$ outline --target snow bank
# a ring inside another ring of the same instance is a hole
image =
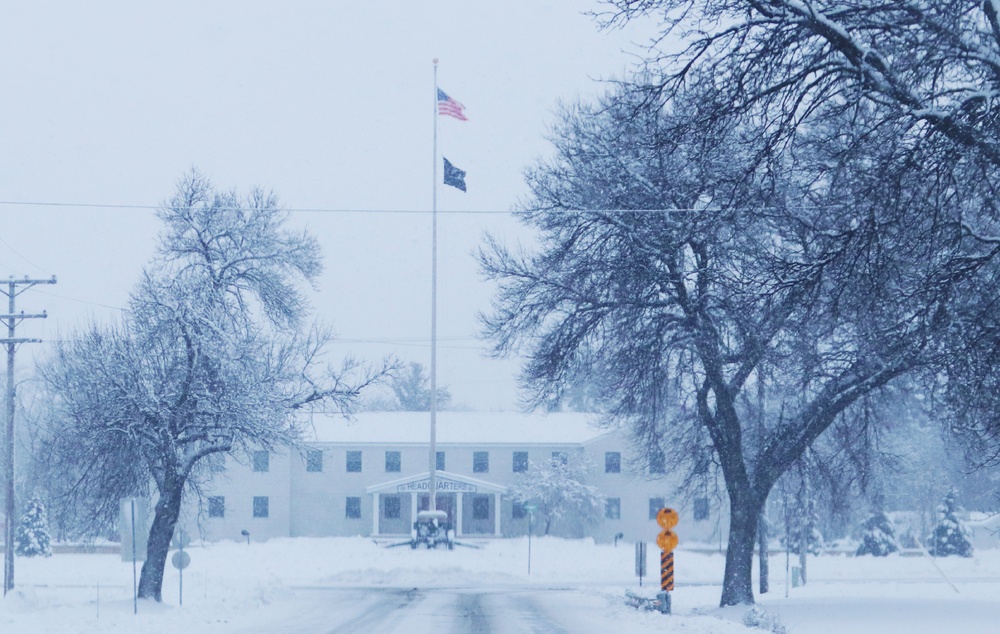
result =
[[[652,573],[641,589],[634,574],[633,544],[595,544],[592,540],[532,539],[530,576],[527,538],[473,542],[482,548],[457,548],[453,551],[385,547],[368,538],[279,538],[265,543],[224,542],[190,547],[191,565],[183,574],[183,602],[180,606],[178,571],[169,566],[163,589],[164,605],[140,601],[138,617],[132,614],[132,564],[109,554],[56,554],[50,558],[17,559],[15,592],[0,602],[0,630],[8,632],[98,633],[151,632],[196,634],[241,631],[241,625],[269,619],[277,621],[296,610],[308,589],[326,587],[417,588],[573,588],[581,606],[565,606],[593,620],[612,622],[619,633],[662,628],[664,615],[639,612],[623,605],[624,591],[656,593],[658,551],[649,552],[648,570]],[[851,627],[839,631],[882,632],[888,622],[916,632],[935,624],[935,611],[954,619],[948,626],[962,632],[983,631],[986,615],[1000,614],[1000,550],[980,551],[971,559],[955,557],[934,560],[920,557],[809,557],[809,586],[791,589],[789,600],[784,598],[785,555],[776,553],[771,560],[772,590],[760,603],[795,632],[815,632],[851,617]],[[677,588],[673,595],[673,624],[691,632],[748,632],[741,624],[746,609],[717,610],[724,556],[680,549],[676,554]],[[861,614],[882,628],[864,628]],[[955,593],[945,576],[960,590]]]

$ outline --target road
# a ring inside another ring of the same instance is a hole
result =
[[[474,633],[491,634],[564,634],[608,631],[607,602],[598,595],[583,595],[577,590],[553,588],[387,588],[325,588],[295,588],[294,610],[283,610],[279,623],[268,618],[252,626],[235,630],[245,634],[283,633],[320,634],[357,634],[425,633],[444,634]]]

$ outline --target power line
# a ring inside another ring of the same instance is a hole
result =
[[[25,262],[34,267],[40,271],[44,271],[44,269],[21,253],[16,249],[1,236],[0,237],[0,242],[4,245],[15,255],[20,258]]]
[[[98,302],[91,301],[65,295],[50,292],[39,289],[35,292],[46,295],[79,303],[102,307],[114,310],[125,310],[122,307],[109,305]]]
[[[553,208],[536,210],[504,210],[490,209],[478,210],[466,209],[438,210],[438,214],[455,215],[506,215],[522,213],[575,214],[598,213],[636,214],[710,212],[722,212],[722,208],[646,208],[642,209],[614,208],[572,209]],[[163,205],[90,203],[55,202],[51,201],[0,201],[1,206],[29,206],[63,208],[96,209],[156,210],[165,209]],[[301,213],[380,215],[392,214],[430,215],[434,210],[409,208],[405,209],[321,208],[280,208],[281,211]],[[749,211],[763,211],[783,209],[790,210],[820,210],[845,208],[844,204],[827,205],[769,206],[726,209]],[[215,207],[216,210],[225,211],[244,209],[244,207]]]
[[[27,206],[65,208],[98,209],[155,210],[165,209],[163,205],[126,204],[80,203],[43,201],[0,201],[0,205],[9,206]],[[303,213],[356,214],[431,214],[432,210],[422,209],[372,209],[350,208],[289,208],[281,207],[280,211]],[[437,212],[448,214],[472,214],[476,215],[503,214],[511,214],[511,210],[451,210]],[[237,209],[245,209],[245,207],[213,207],[220,211],[229,211]]]
[[[362,344],[385,345],[392,345],[429,348],[431,344],[429,339],[424,339],[414,338],[411,340],[403,339],[399,340],[391,339],[367,339],[336,337],[330,341],[330,345],[343,344]],[[485,342],[483,346],[466,346],[452,345],[438,346],[442,348],[460,350],[472,350],[481,351],[486,347]],[[61,338],[57,339],[46,339],[50,343],[74,343],[80,340],[75,338]],[[446,340],[467,341],[476,341],[476,338],[455,338]]]

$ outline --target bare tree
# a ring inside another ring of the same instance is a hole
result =
[[[429,385],[429,378],[426,374],[422,365],[417,362],[411,362],[408,366],[408,370],[395,373],[390,379],[389,384],[397,400],[399,409],[406,411],[430,411],[431,391]],[[446,387],[437,387],[437,404],[439,408],[446,408],[451,399],[450,390]]]
[[[339,371],[324,370],[319,358],[328,336],[320,330],[301,329],[309,304],[295,282],[313,282],[320,271],[319,247],[308,234],[288,232],[274,196],[255,190],[248,196],[216,192],[207,180],[194,173],[181,180],[175,197],[158,213],[166,226],[157,258],[143,275],[119,324],[112,326],[91,326],[56,347],[55,354],[40,370],[51,391],[52,407],[48,450],[72,477],[60,500],[92,514],[97,525],[114,522],[119,497],[156,491],[157,498],[138,595],[160,601],[164,564],[185,492],[195,490],[207,475],[207,460],[225,453],[293,444],[299,436],[298,409],[323,401],[348,414],[361,389],[381,373],[377,371],[351,378],[357,365],[350,361]]]
[[[1000,75],[1000,4],[993,0],[943,0],[936,2],[909,0],[877,3],[846,0],[608,0],[611,9],[600,16],[606,26],[641,17],[660,20],[662,34],[650,49],[648,73],[662,77],[656,87],[666,95],[686,90],[693,84],[712,83],[700,116],[704,123],[721,118],[764,116],[766,124],[762,131],[773,145],[794,138],[796,129],[864,105],[877,111],[872,126],[896,121],[914,138],[935,139],[994,165],[1000,165],[1000,151],[996,144],[998,118],[992,104]],[[680,52],[661,52],[660,43],[681,41]]]
[[[950,230],[963,259],[953,260],[953,271],[976,275],[992,265],[994,247],[1000,242],[996,188],[1000,157],[1000,120],[995,104],[1000,86],[1000,4],[995,0],[925,2],[914,0],[874,3],[845,0],[610,0],[602,19],[607,27],[629,19],[659,19],[662,37],[650,47],[644,78],[655,77],[652,102],[663,103],[695,88],[703,98],[690,125],[711,128],[755,119],[760,136],[770,148],[788,147],[803,130],[829,129],[827,150],[836,162],[851,161],[858,142],[872,135],[891,139],[892,164],[874,161],[869,167],[898,197],[877,196],[899,210],[918,196],[929,196],[944,213],[931,216]],[[943,389],[954,429],[968,441],[972,460],[979,465],[1000,465],[1000,409],[993,395],[997,393],[997,311],[962,307],[954,310],[967,324],[952,341]],[[680,52],[664,52],[659,43],[680,40]],[[845,139],[836,139],[835,123],[850,130]],[[917,206],[910,214],[899,214],[900,221],[916,221]]]
[[[700,85],[660,103],[661,85],[627,85],[597,106],[568,112],[553,138],[557,156],[528,172],[532,195],[520,217],[542,234],[538,253],[518,253],[492,240],[480,255],[485,272],[501,282],[493,313],[484,321],[500,355],[528,342],[524,379],[536,405],[555,404],[580,372],[607,376],[609,414],[628,422],[641,447],[672,446],[695,457],[708,445],[723,474],[730,499],[730,528],[722,605],[752,602],[751,561],[758,518],[775,483],[827,429],[842,423],[865,434],[865,401],[902,377],[925,376],[932,384],[968,346],[979,346],[1000,331],[987,325],[982,334],[967,326],[991,311],[1000,274],[992,259],[997,246],[980,231],[994,221],[975,212],[988,203],[995,175],[974,167],[954,169],[934,143],[914,148],[901,122],[878,122],[878,109],[861,106],[788,133],[779,144],[771,136],[774,113],[743,111],[744,117],[705,119],[715,97]]]

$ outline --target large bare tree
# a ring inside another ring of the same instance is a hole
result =
[[[274,196],[256,190],[245,196],[215,190],[205,178],[193,173],[180,181],[176,195],[158,213],[165,226],[157,257],[144,274],[118,324],[89,327],[57,346],[54,355],[40,368],[52,400],[48,447],[51,466],[62,474],[51,481],[64,484],[55,499],[91,516],[97,528],[114,522],[119,497],[156,492],[155,510],[139,585],[139,597],[160,600],[165,561],[186,492],[195,491],[210,473],[208,462],[227,454],[294,444],[300,435],[298,409],[321,401],[348,413],[362,388],[381,372],[354,372],[356,363],[332,372],[318,363],[327,336],[320,330],[302,328],[309,305],[297,282],[314,282],[321,269],[318,245],[310,235],[289,231]]]
[[[967,441],[972,461],[982,464],[1000,464],[1000,404],[997,395],[1000,342],[993,282],[996,245],[1000,243],[996,189],[1000,155],[1000,120],[995,104],[1000,84],[1000,1],[964,0],[871,2],[848,0],[607,0],[608,10],[599,17],[608,26],[635,19],[658,20],[662,32],[649,49],[641,83],[651,85],[646,103],[655,108],[693,91],[699,93],[699,103],[686,126],[704,131],[749,124],[768,151],[758,155],[758,167],[799,143],[804,130],[822,145],[827,164],[814,178],[849,208],[859,200],[854,216],[877,203],[878,231],[865,231],[876,246],[900,227],[935,233],[937,249],[924,249],[919,239],[898,240],[894,248],[916,248],[926,259],[922,270],[927,281],[918,296],[925,303],[933,293],[940,298],[932,349],[937,355],[924,389],[940,391],[944,408],[937,411]]]
[[[934,144],[913,147],[904,121],[876,121],[878,110],[862,105],[789,132],[775,143],[772,112],[744,110],[744,116],[705,118],[716,96],[707,85],[694,85],[663,102],[662,84],[628,84],[597,105],[568,112],[553,136],[557,154],[528,173],[531,192],[520,218],[540,232],[540,247],[533,253],[516,252],[493,240],[480,256],[485,270],[501,284],[493,312],[484,320],[500,354],[526,346],[524,378],[536,405],[552,405],[582,375],[600,378],[611,417],[627,423],[640,447],[676,447],[696,463],[707,453],[723,473],[730,502],[730,531],[721,604],[752,603],[751,564],[758,517],[774,484],[828,428],[845,425],[859,438],[873,431],[859,411],[901,377],[938,379],[963,348],[997,336],[987,325],[977,338],[966,325],[991,311],[1000,276],[993,260],[996,244],[969,230],[970,213],[988,201],[995,175],[976,168],[954,170]],[[978,229],[992,226],[991,218],[975,215]]]

